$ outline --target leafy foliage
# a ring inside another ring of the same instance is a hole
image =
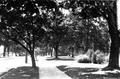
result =
[[[1,0],[0,6],[0,10],[1,20],[0,25],[1,25],[0,29],[0,33],[2,34],[13,41],[19,44],[28,51],[32,58],[33,64],[35,67],[34,56],[34,49],[36,44],[35,43],[40,40],[42,40],[43,35],[44,37],[45,30],[44,28],[46,19],[45,12],[47,12],[47,9],[53,8],[55,7],[51,6],[52,4],[56,5],[57,4],[53,1],[49,1],[50,5],[47,5],[46,2],[48,3],[48,0],[42,2],[44,3],[40,4],[39,1],[35,0],[34,1],[30,0],[3,0],[2,2]]]

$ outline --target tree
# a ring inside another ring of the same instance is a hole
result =
[[[60,9],[59,11],[54,11],[56,12],[52,11],[53,15],[52,13],[49,17],[51,18],[47,21],[50,21],[48,23],[50,24],[46,27],[48,30],[48,35],[49,33],[48,37],[49,35],[49,41],[50,39],[49,44],[51,44],[51,45],[55,50],[55,58],[58,58],[58,49],[61,44],[62,40],[62,38],[63,40],[67,32],[68,28],[65,26],[64,21],[64,17],[62,13],[61,11],[60,13]]]
[[[65,25],[67,25],[69,29],[68,30],[69,33],[65,36],[68,36],[66,37],[71,36],[67,39],[71,39],[72,37],[71,44],[69,45],[71,50],[72,50],[72,48],[74,53],[78,53],[80,49],[81,50],[82,48],[82,50],[87,51],[88,49],[92,49],[96,51],[98,49],[104,52],[108,52],[109,48],[109,43],[108,45],[109,39],[108,30],[107,26],[108,27],[106,20],[102,20],[104,19],[102,17],[98,18],[90,19],[81,19],[80,20],[79,15],[74,15],[70,13],[67,19],[67,21],[70,23]],[[68,41],[69,40],[66,40],[68,44],[69,44]]]
[[[109,40],[108,27],[107,29],[108,26],[106,20],[102,20],[104,19],[101,17],[99,18],[95,19],[83,20],[82,22],[82,26],[84,27],[84,31],[83,35],[84,33],[84,38],[83,38],[85,42],[84,41],[85,47],[84,49],[86,50],[86,51],[91,48],[95,51],[98,49],[104,52],[108,52],[109,50]],[[95,21],[98,20],[97,22]]]
[[[7,56],[5,55],[9,56],[10,48],[13,43],[12,41],[6,38],[6,37],[1,34],[0,35],[1,39],[0,37],[0,45],[3,45],[4,46],[3,57]]]
[[[67,5],[61,6],[66,8],[68,9],[72,9],[73,14],[75,15],[79,15],[80,17],[80,19],[92,19],[100,17],[103,17],[107,21],[109,29],[109,33],[111,38],[111,41],[110,54],[109,63],[107,69],[112,69],[119,68],[119,33],[117,25],[117,1],[115,0],[106,0],[108,1],[102,0],[67,0],[64,2],[62,3]]]
[[[40,40],[41,40],[44,35],[45,32],[44,25],[46,21],[46,17],[44,15],[45,12],[43,10],[49,9],[55,7],[56,3],[55,2],[50,0],[51,1],[44,0],[46,1],[33,0],[35,1],[29,0],[2,0],[0,3],[0,12],[1,18],[0,27],[1,25],[0,29],[0,33],[2,34],[9,39],[10,39],[15,42],[19,44],[25,49],[26,49],[27,53],[28,51],[31,57],[32,63],[32,67],[36,67],[36,65],[34,55],[34,49],[36,44],[35,43]]]
[[[6,51],[9,57],[9,55],[10,47],[12,43],[11,40],[10,40],[6,38],[4,38],[3,42],[4,48],[3,57],[7,56],[6,55]]]

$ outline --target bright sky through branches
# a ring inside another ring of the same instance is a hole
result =
[[[70,11],[66,9],[61,9],[62,12],[65,16],[70,14]]]

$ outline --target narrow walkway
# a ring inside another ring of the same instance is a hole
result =
[[[44,59],[39,59],[38,64],[40,70],[39,75],[40,73],[39,77],[40,75],[40,79],[73,79],[68,76],[63,72],[58,69],[57,70],[57,66],[56,68],[57,64],[51,61],[47,61],[43,58]],[[58,62],[59,62],[59,61],[58,60]]]
[[[72,79],[63,72],[59,70],[55,67],[51,67],[47,68],[46,67],[42,67],[41,69],[40,67],[40,79]]]

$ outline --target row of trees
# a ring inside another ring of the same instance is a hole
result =
[[[100,17],[103,17],[107,21],[109,29],[109,33],[111,38],[110,56],[108,67],[104,69],[110,69],[119,68],[119,32],[117,24],[117,1],[115,0],[106,0],[108,1],[102,0],[96,0],[98,1],[92,0],[68,0],[70,1],[66,0],[63,4],[65,4],[60,6],[64,7],[68,9],[72,9],[72,11],[74,15],[78,15],[83,19],[92,19]]]
[[[109,40],[110,42],[109,36],[110,34],[111,40],[111,44],[110,59],[109,63],[108,68],[118,68],[118,56],[119,50],[118,52],[119,44],[119,32],[117,28],[117,5],[116,7],[117,1],[105,1],[97,0],[99,1],[91,0],[64,0],[64,1],[60,3],[56,1],[52,0],[43,0],[45,1],[39,0],[2,0],[0,3],[0,14],[1,18],[0,27],[0,34],[20,45],[30,54],[32,62],[32,66],[36,68],[36,65],[34,55],[34,49],[41,44],[44,44],[44,46],[49,46],[55,50],[55,57],[58,58],[58,50],[60,46],[68,46],[72,52],[78,50],[76,49],[82,48],[87,51],[87,49],[91,48],[95,50],[99,49],[105,52],[109,52],[109,45],[110,47]],[[69,15],[64,15],[64,12],[61,10],[65,10],[69,11]]]

